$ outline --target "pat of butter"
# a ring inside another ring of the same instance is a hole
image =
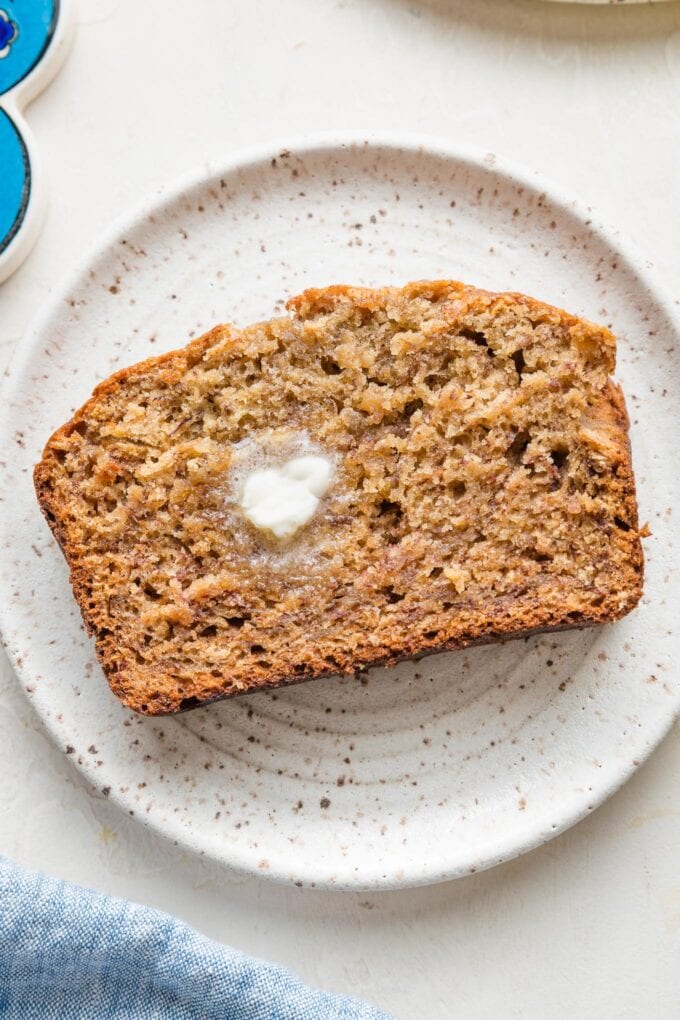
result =
[[[244,480],[240,505],[246,517],[256,528],[272,532],[277,538],[289,538],[311,519],[319,506],[320,499],[328,489],[331,480],[332,468],[331,462],[322,456],[308,455],[294,458],[279,468],[267,468],[251,472]]]

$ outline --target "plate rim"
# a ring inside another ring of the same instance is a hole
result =
[[[8,361],[0,387],[0,436],[12,423],[3,410],[29,362],[37,341],[64,295],[72,290],[93,262],[104,256],[119,239],[160,208],[215,177],[257,167],[286,151],[293,155],[308,156],[357,149],[383,149],[410,154],[423,154],[496,172],[505,179],[538,194],[544,193],[556,208],[579,219],[598,240],[614,250],[625,265],[644,286],[676,332],[680,332],[680,313],[664,280],[654,275],[652,263],[638,254],[625,232],[612,226],[593,212],[592,207],[540,172],[478,146],[454,142],[442,136],[415,132],[344,130],[278,138],[237,149],[225,159],[209,160],[156,187],[113,220],[56,281],[40,311],[34,316]],[[661,743],[680,716],[680,695],[665,714],[660,715],[644,734],[644,745],[636,749],[635,759],[606,777],[577,811],[569,810],[555,827],[546,833],[539,817],[509,848],[500,839],[485,846],[480,859],[468,859],[448,867],[424,867],[400,880],[379,874],[377,868],[365,875],[354,875],[349,871],[334,881],[321,874],[307,874],[306,887],[342,891],[403,889],[442,882],[491,868],[544,844],[579,822],[621,788]],[[135,821],[190,852],[205,857],[235,873],[291,885],[295,879],[285,865],[272,861],[264,873],[249,863],[247,854],[227,845],[223,854],[206,852],[191,833],[167,820],[135,815]],[[21,690],[53,743],[61,749],[61,735],[26,691],[32,680],[29,668],[13,651],[10,635],[14,633],[11,611],[0,598],[0,640]],[[96,776],[85,758],[81,764],[71,759],[76,770],[97,789]],[[127,815],[128,807],[124,797],[112,788],[109,799]]]

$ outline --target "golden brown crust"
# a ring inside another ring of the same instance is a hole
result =
[[[520,294],[495,294],[449,281],[429,281],[380,290],[340,286],[308,291],[288,303],[291,316],[238,331],[222,325],[181,349],[124,369],[99,385],[90,400],[50,438],[34,476],[39,503],[68,561],[74,593],[113,692],[130,708],[153,715],[179,711],[223,697],[539,631],[609,622],[632,610],[642,594],[643,564],[624,398],[608,377],[614,366],[615,341],[608,331]],[[327,512],[302,540],[300,558],[287,561],[247,530],[221,512],[235,445],[270,424],[308,433],[342,462],[340,482]],[[284,387],[295,397],[273,415],[272,402]]]

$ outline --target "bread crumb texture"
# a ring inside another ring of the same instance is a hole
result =
[[[289,302],[287,316],[239,330],[222,325],[180,350],[121,371],[100,385],[86,405],[50,439],[34,474],[40,505],[68,560],[73,588],[112,690],[128,707],[147,714],[172,713],[229,695],[540,630],[611,622],[633,609],[641,594],[643,564],[622,391],[611,381],[616,345],[609,331],[519,294],[494,294],[447,280],[376,290],[340,286],[308,291]],[[333,459],[333,481],[311,522],[288,542],[276,542],[250,526],[239,508],[238,482],[246,462],[271,465],[310,451]]]

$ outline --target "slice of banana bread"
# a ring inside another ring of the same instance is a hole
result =
[[[609,331],[517,293],[494,294],[447,280],[376,290],[340,286],[306,292],[288,303],[289,315],[240,330],[222,325],[184,348],[119,372],[99,386],[84,407],[50,439],[34,474],[39,503],[68,560],[73,589],[113,692],[130,708],[149,714],[172,713],[230,695],[532,632],[614,621],[633,609],[642,594],[643,563],[624,400],[611,378],[616,344]],[[288,499],[302,507],[302,517],[271,523]]]

